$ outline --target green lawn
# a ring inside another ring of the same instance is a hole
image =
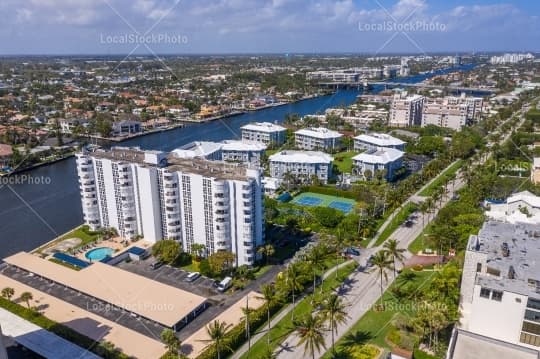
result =
[[[334,159],[333,163],[335,164],[341,173],[351,173],[353,162],[352,157],[353,157],[358,154],[358,152],[350,151],[344,151],[346,152],[341,152],[333,155]]]
[[[417,205],[413,203],[407,203],[398,213],[392,220],[390,224],[382,231],[375,244],[377,246],[381,244],[388,239],[393,232],[417,209]]]
[[[408,250],[412,253],[416,254],[420,251],[430,247],[429,245],[430,241],[426,238],[426,234],[430,233],[431,224],[429,224],[410,245],[409,244]]]
[[[414,273],[414,278],[408,281],[397,279],[383,295],[384,310],[376,310],[372,308],[357,322],[351,328],[336,344],[336,350],[340,358],[339,353],[344,352],[353,345],[366,344],[373,344],[382,348],[390,349],[389,345],[385,339],[394,328],[391,322],[399,317],[408,318],[414,314],[416,301],[409,296],[398,300],[390,288],[399,287],[413,293],[417,292],[422,288],[426,287],[431,281],[436,272],[430,271],[417,272],[405,271],[399,276],[402,278],[404,273]],[[330,347],[327,352],[322,358],[328,359],[332,357]]]
[[[66,239],[75,238],[80,238],[82,241],[80,245],[75,248],[77,248],[85,245],[95,241],[98,239],[99,235],[98,233],[84,230],[82,225],[63,235],[52,242],[45,245],[37,249],[36,251],[39,252],[46,248],[59,243]]]
[[[290,312],[285,317],[280,320],[272,329],[270,333],[271,340],[270,347],[274,351],[280,343],[284,341],[287,337],[294,329]],[[355,263],[351,263],[344,268],[340,269],[338,279],[333,274],[322,283],[323,290],[323,294],[328,292],[339,286],[342,282],[356,267]],[[249,353],[242,355],[241,359],[254,358],[261,358],[267,350],[267,338],[265,334],[261,339],[253,344]],[[296,304],[294,311],[294,316],[296,317],[308,314],[312,308],[310,303],[312,297],[311,295]],[[257,332],[263,331],[268,327],[266,322]],[[317,293],[319,293],[319,289],[317,289]]]
[[[420,196],[431,196],[434,191],[438,188],[442,187],[446,178],[448,178],[454,174],[460,169],[463,164],[463,160],[458,160],[447,168],[444,172],[437,177],[432,183],[419,193]]]

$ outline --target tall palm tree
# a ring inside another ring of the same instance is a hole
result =
[[[294,264],[289,265],[287,269],[287,275],[286,279],[287,283],[287,287],[291,290],[292,294],[293,308],[291,312],[291,319],[294,320],[294,312],[296,303],[295,302],[295,297],[296,291],[300,291],[303,290],[303,283],[302,285],[303,274],[300,267],[297,263],[292,263]]]
[[[300,339],[298,345],[304,345],[304,354],[309,354],[314,359],[315,357],[315,351],[320,352],[321,348],[326,348],[323,335],[324,325],[320,317],[319,317],[311,313],[306,316],[301,318],[294,323],[296,329],[295,329]]]
[[[328,256],[326,248],[321,244],[320,244],[313,247],[310,251],[307,259],[311,266],[313,277],[313,293],[315,296],[316,280],[317,271],[324,269],[324,263]]]
[[[226,334],[228,330],[232,327],[232,324],[227,324],[218,320],[214,320],[214,321],[207,325],[206,330],[207,334],[211,339],[202,341],[215,345],[217,355],[217,359],[221,358],[221,350],[233,351],[232,350],[225,340]]]
[[[337,329],[338,325],[346,322],[349,317],[346,310],[347,306],[337,294],[332,293],[324,299],[322,308],[321,313],[322,317],[328,324],[331,333],[332,349],[333,355],[335,358],[335,334],[337,334]]]
[[[391,263],[393,263],[389,259],[386,251],[382,250],[373,255],[371,262],[378,270],[380,278],[381,303],[382,306],[383,300],[383,277],[386,282],[388,278],[386,270],[392,268]]]
[[[180,341],[172,330],[167,328],[162,331],[160,337],[161,341],[165,344],[167,349],[169,353],[178,354],[178,350],[179,350],[181,346],[181,342]]]
[[[269,284],[264,284],[266,285],[261,286],[261,295],[258,299],[263,299],[265,302],[265,306],[267,310],[267,321],[268,325],[267,338],[267,344],[270,345],[270,333],[271,329],[270,310],[273,304],[279,301],[279,297],[276,291],[275,287]]]
[[[33,295],[29,292],[23,292],[20,297],[20,300],[26,303],[28,308],[30,308],[30,300],[34,299],[33,298]]]
[[[390,257],[392,261],[394,278],[396,277],[396,261],[403,263],[404,257],[403,252],[405,252],[405,249],[401,248],[398,247],[399,243],[396,239],[390,239],[383,246],[385,250]]]

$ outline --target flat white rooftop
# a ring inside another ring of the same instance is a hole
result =
[[[296,135],[308,136],[309,137],[324,139],[341,138],[343,135],[336,131],[330,130],[326,128],[320,127],[316,128],[309,128],[301,129],[295,132]]]
[[[220,143],[212,142],[200,141],[196,141],[187,144],[181,147],[176,149],[171,152],[175,157],[180,158],[202,158],[212,154],[220,150],[222,146]]]
[[[370,151],[362,153],[353,157],[352,160],[361,162],[365,163],[376,164],[386,164],[397,160],[403,157],[404,152],[393,148],[383,148],[375,151]]]
[[[206,302],[205,298],[191,293],[106,264],[97,262],[79,271],[73,270],[25,252],[20,252],[4,259],[5,262],[83,293],[169,327],[172,327],[201,305]]]
[[[261,142],[251,141],[228,140],[224,140],[222,144],[221,149],[224,151],[262,151],[266,150],[267,146]]]
[[[247,130],[263,132],[268,132],[268,133],[284,131],[286,130],[286,128],[269,122],[260,122],[258,123],[252,123],[245,125],[240,128],[243,130]]]
[[[321,163],[328,164],[332,162],[333,158],[329,155],[323,152],[317,151],[295,151],[285,150],[270,156],[269,159],[270,162],[298,163],[320,164]]]
[[[0,324],[3,334],[7,336],[12,337],[14,341],[36,353],[46,358],[63,359],[71,359],[75,358],[84,359],[99,359],[100,357],[36,325],[0,307]]]
[[[355,137],[355,141],[356,140],[366,143],[372,144],[376,146],[385,147],[396,146],[400,146],[406,144],[406,142],[387,134],[375,133],[369,134],[362,134]]]

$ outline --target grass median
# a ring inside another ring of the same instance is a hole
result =
[[[269,348],[273,351],[293,332],[294,328],[292,321],[291,312],[289,312],[274,326],[272,328],[270,332],[270,347],[268,347],[266,334],[253,344],[250,351],[245,353],[241,357],[242,359],[255,358],[262,358]],[[351,263],[339,269],[338,276],[332,275],[325,279],[322,285],[322,291],[323,295],[330,292],[341,285],[344,279],[352,273],[356,267],[356,263]],[[311,303],[312,296],[308,295],[302,300],[298,302],[294,310],[294,316],[297,317],[308,314],[312,308]],[[266,322],[257,332],[264,331],[268,327]],[[319,286],[316,292],[319,293]]]

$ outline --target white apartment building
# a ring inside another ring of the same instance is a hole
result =
[[[425,99],[425,97],[420,95],[408,95],[405,91],[395,95],[391,104],[389,120],[389,126],[396,127],[405,127],[417,125],[421,125],[422,119],[422,110]]]
[[[242,135],[242,140],[260,142],[266,145],[270,145],[279,146],[285,142],[286,128],[278,125],[267,122],[260,123],[252,123],[245,125],[241,127]]]
[[[157,151],[142,151],[137,148],[116,147],[109,151],[99,150],[94,152],[77,154],[77,164],[81,193],[84,221],[93,229],[104,227],[114,227],[124,239],[142,235],[146,241],[155,242],[166,238],[181,241],[184,250],[189,252],[194,243],[205,244],[207,255],[222,250],[228,250],[236,254],[236,265],[252,265],[256,257],[256,247],[263,243],[263,193],[260,170],[240,165],[196,159],[183,159]]]
[[[223,142],[221,147],[222,161],[233,162],[251,163],[256,165],[260,165],[262,157],[266,150],[267,146],[263,143],[252,141],[247,141],[227,140]]]
[[[375,148],[355,156],[352,158],[354,167],[353,171],[357,174],[366,177],[366,171],[369,171],[371,176],[375,176],[377,171],[385,171],[385,176],[386,180],[391,181],[395,178],[396,172],[399,169],[403,167],[403,158],[404,152],[393,148]]]
[[[173,156],[180,158],[198,158],[216,161],[236,162],[249,163],[256,165],[260,165],[261,159],[266,149],[266,145],[260,142],[250,141],[226,140],[222,142],[204,142],[198,141],[192,142],[172,151]]]
[[[305,150],[324,150],[326,151],[339,149],[341,146],[341,139],[343,135],[336,131],[334,131],[321,127],[316,128],[309,128],[301,129],[295,132],[295,146],[300,149]]]
[[[316,151],[293,151],[286,150],[277,153],[269,157],[270,177],[281,179],[288,173],[293,175],[303,182],[309,182],[312,175],[316,175],[322,183],[327,183],[332,174],[332,164],[333,158],[329,155],[325,153]]]
[[[402,151],[405,149],[406,142],[387,134],[377,133],[371,133],[369,134],[362,134],[354,138],[354,150],[357,151],[378,149],[387,148],[393,148]]]
[[[503,344],[507,347],[522,347],[538,351],[540,350],[540,225],[506,223],[488,220],[477,235],[471,235],[466,250],[462,279],[460,304],[461,316],[458,329],[480,336],[493,345]],[[457,359],[466,358],[459,339],[451,345],[448,357]],[[485,353],[479,350],[477,358],[488,358]],[[516,355],[495,357],[522,358]]]
[[[490,59],[490,63],[493,64],[505,64],[509,63],[513,64],[528,60],[534,59],[534,55],[533,55],[529,53],[525,54],[526,53],[506,53],[500,56],[492,56]]]

